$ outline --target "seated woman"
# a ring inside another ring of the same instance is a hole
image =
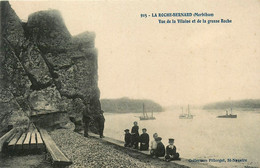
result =
[[[166,153],[165,160],[167,161],[176,160],[180,160],[179,155],[180,154],[176,152],[176,148],[174,144],[174,139],[170,138],[169,140],[169,144],[166,148]]]

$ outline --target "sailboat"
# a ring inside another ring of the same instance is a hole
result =
[[[237,118],[237,115],[233,115],[232,112],[232,108],[229,110],[231,111],[229,115],[228,112],[228,110],[226,110],[226,115],[217,116],[217,118]]]
[[[184,114],[183,111],[183,106],[182,109],[182,114],[179,115],[179,119],[193,119],[193,115],[190,114],[190,109],[188,104],[187,114]]]
[[[153,115],[153,111],[151,115],[152,116],[148,116],[147,112],[145,111],[145,107],[143,102],[143,116],[138,117],[141,119],[139,120],[155,120],[156,119]]]

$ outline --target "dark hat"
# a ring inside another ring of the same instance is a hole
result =
[[[144,130],[148,130],[145,128],[141,129]]]
[[[163,140],[162,139],[161,137],[158,137],[154,140],[159,141]]]
[[[169,142],[174,142],[174,139],[173,138],[169,138]]]
[[[129,129],[126,129],[123,131],[128,132],[129,132]]]

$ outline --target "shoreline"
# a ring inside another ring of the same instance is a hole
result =
[[[102,139],[96,138],[92,136],[86,138],[82,135],[73,131],[65,129],[60,129],[49,132],[49,133],[57,145],[61,150],[73,163],[69,168],[82,167],[136,167],[142,168],[146,167],[157,168],[163,168],[167,167],[172,168],[185,168],[188,166],[179,165],[175,163],[171,162],[166,162],[159,159],[154,159],[137,151],[123,149],[119,146],[114,144],[114,145]]]
[[[141,153],[139,154],[144,155],[149,158],[153,160],[160,160],[158,161],[168,163],[173,165],[171,166],[180,167],[190,167],[197,168],[195,167],[202,168],[206,167],[209,168],[216,168],[216,167],[207,163],[199,162],[193,162],[189,161],[192,159],[181,158],[181,160],[177,160],[168,162],[164,161],[164,157],[155,158],[151,158],[150,153],[149,151],[142,151],[130,148],[128,148],[124,147],[124,142],[113,138],[107,137],[106,137],[102,139],[105,143],[107,143],[111,145],[114,145],[117,149],[121,150],[126,153],[130,151],[129,155],[131,155],[131,152]],[[89,133],[90,136],[101,140],[98,135],[93,133]]]
[[[55,142],[63,152],[73,163],[69,168],[80,167],[141,167],[139,168],[147,167],[176,168],[199,167],[201,168],[206,167],[215,167],[207,164],[197,163],[192,163],[188,162],[188,159],[182,158],[182,161],[175,161],[167,162],[159,158],[153,158],[149,156],[149,151],[141,151],[129,148],[125,148],[122,144],[124,142],[107,137],[100,139],[98,135],[89,132],[89,138],[86,138],[81,134],[65,129],[58,129],[49,133]]]
[[[126,112],[122,111],[118,112],[113,111],[115,112],[111,111],[106,111],[105,114],[143,114],[143,112],[142,111],[138,112],[128,112],[130,111]],[[153,113],[162,113],[167,111],[153,111]],[[152,111],[151,112],[149,111],[146,113],[151,113]]]

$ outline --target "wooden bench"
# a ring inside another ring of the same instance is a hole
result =
[[[42,152],[45,148],[43,141],[37,129],[34,129],[27,132],[28,133],[23,133],[20,138],[17,142],[15,147],[17,150],[21,150],[26,153],[38,153]]]
[[[72,164],[72,161],[69,160],[58,147],[52,139],[48,133],[45,129],[41,129],[39,130],[46,147],[48,152],[49,152],[52,158],[52,163],[54,167],[64,167],[68,166]]]
[[[0,146],[1,152],[3,151],[4,153],[9,154],[20,154],[22,153],[27,154],[36,153],[40,153],[45,150],[45,146],[41,137],[40,134],[37,129],[33,128],[24,133],[15,129],[13,129],[4,135],[0,140]]]
[[[57,146],[45,129],[40,129],[40,134],[37,129],[31,129],[24,133],[15,129],[12,129],[2,137],[0,139],[0,152],[4,152],[9,154],[28,153],[44,151],[46,149],[50,154],[52,158],[52,162],[54,167],[65,167],[71,165],[72,163],[62,152]]]

